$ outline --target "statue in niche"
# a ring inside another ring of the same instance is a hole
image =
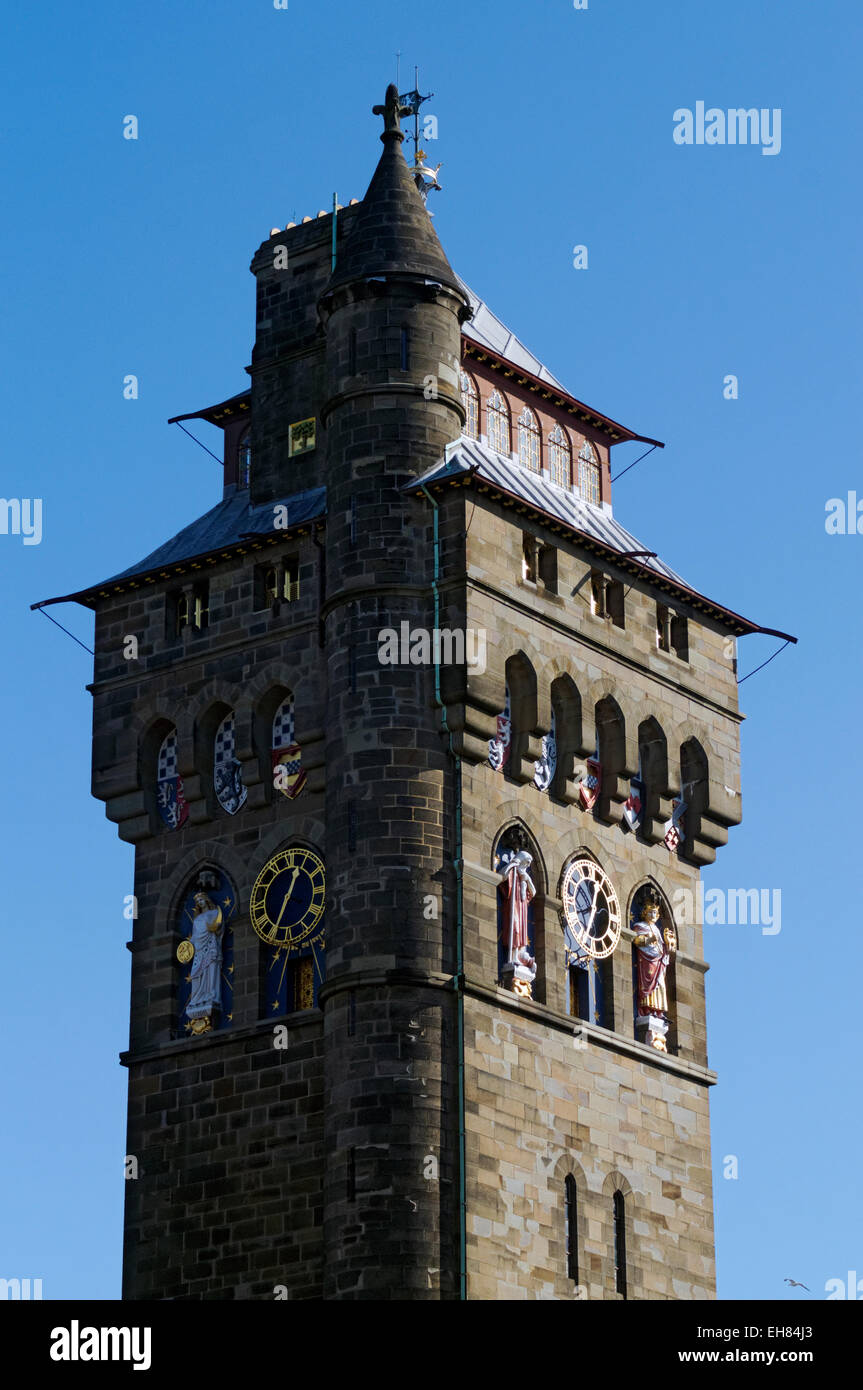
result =
[[[501,852],[499,864],[504,902],[504,909],[502,929],[505,959],[502,969],[502,984],[517,994],[528,998],[532,998],[532,988],[536,975],[536,963],[530,951],[528,906],[537,893],[529,872],[532,861],[532,855],[525,849],[506,849]]]
[[[540,761],[534,763],[534,783],[539,791],[548,791],[555,777],[557,764],[556,719],[553,711],[550,732],[542,738]]]
[[[189,938],[180,943],[178,956],[184,964],[191,960],[191,993],[185,1010],[193,1035],[211,1031],[213,1010],[221,1007],[222,938],[224,926],[222,910],[206,892],[198,891],[194,896],[195,911]]]
[[[645,1042],[656,1050],[667,1053],[666,1038],[669,1029],[666,981],[668,966],[677,949],[677,939],[672,927],[661,927],[662,905],[656,894],[647,893],[640,903],[641,920],[632,923],[635,932],[634,945],[637,951],[637,1007],[636,1028],[645,1030]]]

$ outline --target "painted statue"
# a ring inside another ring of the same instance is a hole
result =
[[[212,1011],[221,1007],[221,981],[223,921],[222,911],[205,892],[197,892],[194,899],[196,909],[189,938],[193,953],[190,973],[191,991],[185,1014],[191,1022],[193,1034],[209,1031],[212,1025]]]
[[[504,771],[509,763],[511,751],[512,729],[510,691],[506,687],[504,710],[499,713],[496,720],[496,736],[489,741],[489,763],[494,771]]]
[[[646,1030],[645,1041],[657,1051],[667,1052],[666,1037],[669,1027],[667,1014],[668,1008],[666,981],[668,967],[677,947],[676,935],[671,927],[661,928],[661,905],[656,898],[648,898],[642,906],[642,920],[633,924],[635,932],[634,945],[638,953],[637,1013],[636,1026]]]
[[[549,733],[542,738],[541,757],[534,765],[534,783],[539,791],[548,791],[555,777],[557,766],[557,748],[555,714],[552,713],[551,727]]]
[[[529,872],[533,857],[525,849],[517,852],[504,851],[500,863],[504,909],[502,929],[505,959],[502,971],[502,983],[517,994],[532,998],[532,985],[536,975],[536,963],[530,952],[528,905],[537,893]]]

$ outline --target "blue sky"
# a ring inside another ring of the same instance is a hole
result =
[[[5,331],[0,349],[5,402],[2,495],[44,499],[42,544],[0,534],[4,653],[0,692],[4,722],[2,1096],[8,1131],[2,1154],[1,1276],[42,1277],[45,1297],[112,1298],[119,1294],[126,1075],[116,1061],[127,1040],[129,958],[122,900],[132,887],[132,854],[89,794],[92,659],[28,605],[98,580],[140,558],[219,498],[219,467],[166,420],[244,389],[255,324],[250,256],[273,227],[363,194],[380,150],[372,114],[402,52],[402,91],[412,86],[414,62],[440,128],[430,162],[444,161],[434,221],[453,266],[582,401],[667,444],[616,485],[615,514],[698,588],[751,618],[801,639],[743,687],[743,822],[706,876],[707,887],[782,890],[781,932],[766,937],[756,925],[707,927],[710,1060],[721,1080],[711,1096],[720,1297],[823,1299],[825,1282],[863,1266],[860,1214],[858,825],[855,795],[860,770],[858,611],[863,535],[827,536],[825,502],[863,487],[858,444],[844,437],[861,405],[859,185],[861,9],[849,0],[732,0],[709,6],[686,0],[593,0],[580,12],[567,0],[409,6],[397,1],[291,0],[285,12],[265,0],[70,6],[49,0],[7,20],[0,146],[7,211],[0,225]],[[674,144],[673,112],[705,105],[782,109],[782,149]],[[742,674],[771,655],[773,639],[749,637],[739,645]],[[90,645],[93,617],[72,606],[51,611]],[[139,140],[121,138],[125,115],[139,117]],[[573,270],[573,245],[588,246],[589,269]],[[139,400],[123,400],[126,374],[139,376]],[[723,399],[725,375],[739,377],[739,400]],[[723,1178],[723,1156],[738,1156],[738,1178]],[[616,450],[617,470],[637,455],[637,445]],[[218,433],[199,423],[197,431],[218,452]],[[810,1285],[811,1296],[784,1286],[786,1275]]]

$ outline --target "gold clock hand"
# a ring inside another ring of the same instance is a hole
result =
[[[274,925],[278,928],[286,906],[290,897],[290,890],[284,897],[282,905],[278,916]]]

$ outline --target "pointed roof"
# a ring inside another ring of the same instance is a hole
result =
[[[388,275],[407,275],[440,282],[463,294],[459,280],[450,266],[402,152],[403,134],[399,126],[399,117],[405,109],[398,107],[398,90],[391,84],[387,91],[386,106],[373,109],[386,115],[386,127],[381,137],[384,149],[344,247],[339,249],[336,267],[328,286],[328,290],[357,279]]]

